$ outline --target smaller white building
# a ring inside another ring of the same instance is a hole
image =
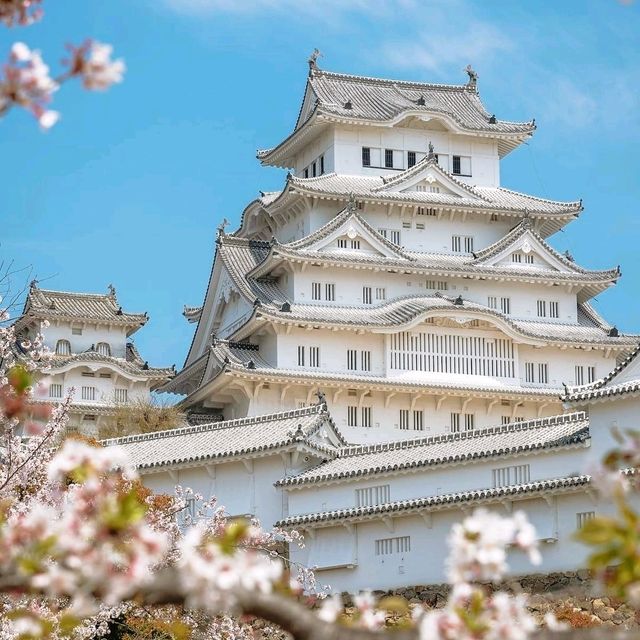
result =
[[[41,289],[32,281],[21,316],[15,324],[18,352],[21,340],[43,333],[46,347],[54,354],[51,363],[41,372],[49,381],[48,402],[61,401],[73,388],[73,401],[71,406],[69,427],[94,436],[103,422],[113,415],[118,405],[140,400],[149,401],[151,392],[166,381],[172,374],[172,368],[153,368],[143,360],[130,337],[148,321],[147,313],[126,313],[118,303],[115,289],[110,285],[107,294],[77,293]]]

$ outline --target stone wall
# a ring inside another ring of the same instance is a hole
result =
[[[530,610],[540,624],[547,613],[553,612],[558,619],[566,621],[574,628],[582,628],[602,626],[636,630],[640,628],[640,611],[616,599],[604,596],[587,569],[560,573],[534,574],[511,579],[501,585],[487,585],[490,590],[505,590],[512,593],[529,593]],[[450,590],[449,584],[421,585],[385,592],[376,592],[376,596],[393,595],[402,596],[411,603],[420,603],[437,608],[444,606]],[[347,604],[350,605],[349,596],[345,595]]]

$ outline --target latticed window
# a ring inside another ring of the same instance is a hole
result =
[[[402,536],[398,537],[379,539],[375,540],[375,556],[398,554],[410,552],[411,548],[410,536]]]
[[[355,490],[356,507],[371,506],[386,503],[390,501],[390,485],[387,484],[365,488]]]
[[[60,355],[64,356],[71,355],[71,346],[69,341],[65,339],[61,339],[57,341],[55,351],[56,355]]]
[[[358,354],[357,350],[351,349],[347,349],[347,369],[352,370],[357,370],[357,364]]]
[[[450,431],[453,433],[460,433],[460,417],[461,419],[460,413],[452,412],[450,415]]]
[[[326,283],[325,286],[325,299],[328,301],[335,301],[335,284],[331,283]]]
[[[424,412],[421,410],[413,410],[413,429],[419,431],[424,431]]]
[[[386,289],[383,287],[377,287],[376,290],[376,300],[382,301],[386,300]]]
[[[347,425],[353,427],[358,426],[358,406],[347,406]]]
[[[119,403],[126,403],[128,400],[128,390],[125,388],[116,388],[114,394],[115,392],[115,401]]]
[[[362,292],[362,296],[363,304],[372,304],[372,287],[368,286],[364,286]]]
[[[300,345],[297,348],[297,360],[298,366],[305,366],[305,347]]]
[[[95,401],[96,397],[96,388],[92,386],[82,386],[81,391],[81,396],[82,400],[91,401]]]
[[[589,511],[587,512],[580,512],[576,514],[576,525],[577,529],[581,529],[588,521],[595,518],[595,511]]]
[[[516,465],[493,469],[492,472],[493,487],[495,488],[517,484],[522,484],[530,482],[530,467],[529,463],[524,465]]]
[[[371,149],[368,147],[362,147],[362,165],[366,167],[371,166]]]
[[[62,384],[58,383],[52,383],[49,387],[49,397],[54,398],[62,398],[63,388]]]
[[[361,415],[362,419],[361,424],[362,427],[368,427],[366,428],[372,427],[372,407],[361,407]]]
[[[556,301],[550,301],[549,304],[549,316],[553,318],[559,318],[559,303]]]
[[[321,283],[317,282],[313,282],[312,285],[312,300],[321,300],[321,287],[322,287]]]
[[[371,371],[371,350],[364,350],[360,352],[361,360],[361,371]]]
[[[109,344],[105,342],[100,342],[96,345],[96,349],[97,353],[103,356],[111,356],[111,349]]]
[[[416,163],[416,152],[414,151],[408,151],[407,154],[407,167],[409,168],[413,167]]]
[[[393,168],[393,150],[391,149],[385,149],[385,168]]]
[[[475,418],[474,414],[472,414],[466,413],[465,415],[464,413],[464,418],[465,430],[468,431],[472,431],[475,427]]]
[[[318,346],[309,347],[309,366],[316,368],[320,367],[320,351]]]
[[[409,430],[409,409],[400,409],[399,420],[399,428],[402,430]]]
[[[537,313],[538,317],[546,317],[547,313],[546,312],[546,301],[542,300],[538,300],[537,303]]]

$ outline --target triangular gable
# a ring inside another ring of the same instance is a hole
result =
[[[412,167],[392,177],[383,177],[383,185],[372,190],[379,192],[396,192],[419,191],[444,194],[476,199],[481,202],[487,201],[469,186],[458,180],[439,166],[434,156],[427,156]]]
[[[494,266],[522,268],[528,267],[542,269],[549,269],[561,272],[585,272],[570,260],[553,249],[537,234],[530,227],[530,220],[526,217],[520,224],[515,227],[505,236],[494,244],[475,254],[474,264],[481,264],[485,266]],[[522,257],[519,261],[513,259],[514,253]],[[527,256],[533,256],[533,262],[527,261]]]
[[[285,248],[310,252],[354,252],[396,259],[415,260],[400,248],[386,239],[372,227],[358,214],[355,203],[350,203],[345,209],[332,220],[304,239],[283,245]]]
[[[297,130],[310,116],[316,107],[318,99],[310,82],[307,82],[305,92],[296,124],[294,130]]]

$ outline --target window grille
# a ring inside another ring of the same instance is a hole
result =
[[[425,288],[439,291],[443,291],[448,290],[448,284],[446,281],[426,280],[425,284]]]
[[[590,520],[595,519],[595,511],[590,511],[586,512],[582,512],[576,513],[576,529],[580,529]]]
[[[95,378],[96,376],[94,372],[82,372],[81,375],[83,377]]]
[[[393,168],[393,150],[389,149],[385,149],[385,168]]]
[[[381,485],[365,488],[355,490],[355,497],[356,507],[363,507],[384,504],[390,501],[390,485]]]
[[[440,188],[437,186],[430,186],[429,188],[429,192],[434,193],[440,193]]]
[[[348,239],[341,238],[337,240],[338,248],[344,248],[346,249],[348,245],[347,240]]]
[[[515,378],[515,350],[511,340],[502,338],[488,338],[477,336],[454,335],[423,331],[417,332],[402,332],[390,335],[390,369],[406,371],[423,371],[445,373],[489,376],[503,378]]]
[[[350,243],[351,249],[359,250],[360,248],[360,240],[351,240]]]
[[[372,288],[369,286],[364,286],[362,290],[362,298],[363,304],[372,304]]]
[[[538,382],[542,384],[548,384],[549,380],[548,369],[548,363],[538,363]]]
[[[538,317],[546,317],[546,301],[542,300],[538,300],[537,303],[537,313]]]
[[[399,426],[401,430],[409,430],[409,409],[400,409]]]
[[[362,407],[361,411],[362,417],[362,421],[361,426],[368,428],[372,427],[372,407]]]
[[[376,300],[382,301],[386,300],[386,288],[382,287],[377,287],[376,290]]]
[[[425,228],[425,224],[423,223],[416,223],[416,227],[415,225],[416,230],[424,230]]]
[[[56,355],[60,355],[64,356],[71,355],[71,346],[69,340],[62,339],[57,341],[55,351]]]
[[[309,178],[309,170],[307,166],[304,170],[304,178],[307,179]]]
[[[522,261],[522,254],[520,253],[513,253],[511,257],[512,258],[512,262],[517,263],[521,263]]]
[[[357,370],[357,354],[358,354],[357,350],[349,349],[347,351],[347,369],[353,371]]]
[[[511,423],[511,416],[509,415],[503,416],[505,415],[501,416],[501,423],[503,426]]]
[[[596,367],[594,366],[588,366],[587,369],[587,382],[590,383],[595,382],[596,378]]]
[[[508,297],[501,297],[500,302],[500,309],[502,313],[506,315],[510,314],[510,298]]]
[[[126,403],[128,400],[128,390],[125,388],[116,388],[115,391],[115,401],[119,403]]]
[[[325,286],[325,300],[328,301],[335,301],[335,284],[331,283],[326,283]]]
[[[525,263],[528,264],[534,264],[534,255],[532,254],[525,254]]]
[[[95,401],[96,397],[96,388],[92,386],[82,386],[81,391],[81,396],[82,400],[91,401]]]
[[[110,346],[108,343],[104,342],[99,342],[96,347],[96,349],[97,353],[103,356],[111,356],[111,351]]]
[[[322,284],[318,282],[313,282],[312,285],[312,300],[318,301],[321,300],[321,292]]]
[[[309,347],[309,366],[315,368],[320,367],[320,352],[318,346]]]
[[[402,223],[403,230],[404,229],[411,229],[412,227],[412,226],[411,222],[406,221]]]
[[[576,365],[575,368],[575,384],[578,385],[583,385],[584,383],[584,366],[580,365]]]
[[[464,415],[465,431],[470,431],[474,430],[475,426],[475,418],[474,414],[471,414],[467,413]]]
[[[361,371],[371,371],[371,351],[366,350],[361,352]]]
[[[525,464],[523,465],[516,465],[493,469],[492,473],[493,488],[528,483],[530,480],[530,464]]]
[[[358,412],[358,406],[347,406],[347,426],[354,427],[358,426],[358,420],[357,422]]]
[[[407,167],[409,168],[413,167],[416,163],[416,152],[412,151],[408,151],[407,154]]]
[[[362,147],[362,165],[366,167],[372,166],[371,165],[371,149],[368,147]]]
[[[461,173],[461,160],[460,156],[453,155],[453,168],[452,173],[455,175],[460,175]]]
[[[496,296],[488,296],[488,307],[492,309],[497,309],[498,305]]]
[[[305,347],[300,345],[297,348],[297,358],[298,366],[304,367],[305,365]]]
[[[72,335],[82,335],[83,333],[83,329],[80,327],[73,327],[72,330]]]
[[[395,537],[375,540],[375,555],[378,556],[406,553],[410,552],[411,549],[410,536],[403,536],[401,537]]]
[[[559,318],[559,303],[556,301],[550,301],[549,304],[549,316],[553,318]]]
[[[424,431],[424,412],[421,410],[413,410],[413,429],[419,431]]]
[[[534,363],[526,362],[525,365],[525,381],[529,383],[535,382],[535,374],[534,376],[535,370]]]
[[[315,160],[312,164],[312,176],[315,177],[317,176],[317,166]]]
[[[62,384],[58,383],[52,383],[49,387],[49,397],[54,398],[62,398],[63,388]]]
[[[452,238],[452,251],[457,252],[473,253],[474,245],[473,236],[467,236],[453,235]]]
[[[102,379],[111,379],[112,376],[111,373],[100,373],[99,376]]]
[[[453,433],[460,433],[460,413],[452,412],[450,415],[450,431]]]
[[[320,157],[320,175],[323,175],[325,172],[325,168],[324,155],[323,155],[321,156]]]

